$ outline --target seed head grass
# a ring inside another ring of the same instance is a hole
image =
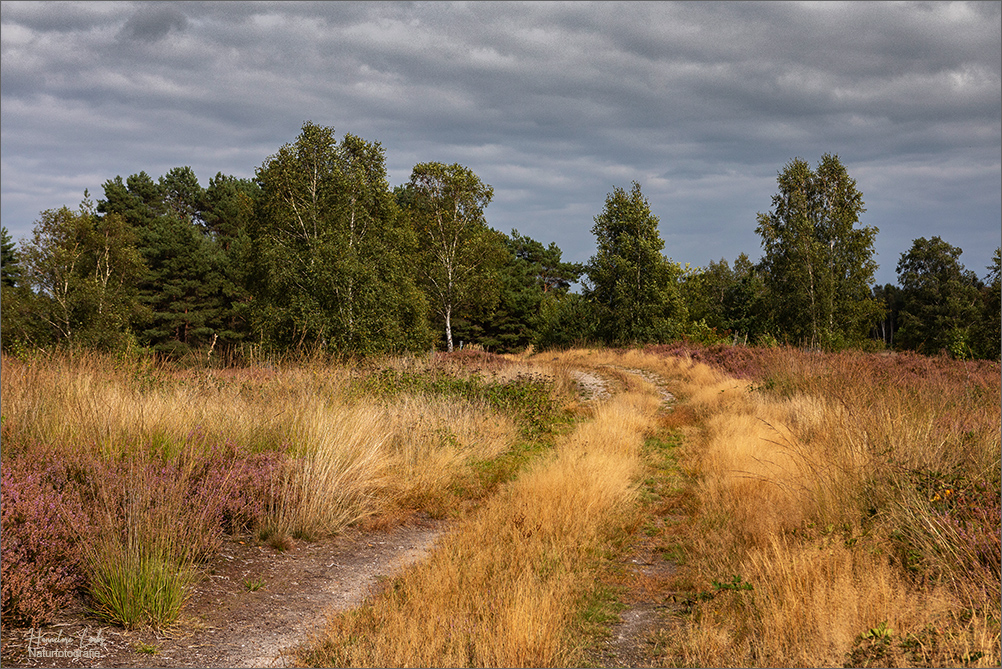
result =
[[[596,411],[594,419],[578,424],[556,447],[508,484],[441,541],[428,560],[397,577],[383,593],[359,609],[332,616],[325,630],[299,653],[298,660],[307,665],[389,666],[414,665],[455,666],[564,666],[580,661],[578,642],[568,636],[579,600],[590,590],[594,577],[594,555],[634,507],[640,450],[646,434],[653,428],[659,401],[648,393],[625,393]]]

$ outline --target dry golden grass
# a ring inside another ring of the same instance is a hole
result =
[[[254,448],[278,448],[283,445],[290,419],[287,409],[308,397],[330,395],[337,380],[328,381],[328,388],[318,389],[295,370],[265,378],[262,382],[233,382],[212,373],[176,373],[150,366],[117,365],[111,356],[77,355],[72,358],[33,358],[27,363],[5,357],[3,368],[3,410],[11,435],[21,442],[65,444],[97,449],[107,455],[123,455],[153,443],[182,444],[196,426],[213,439],[229,440]]]
[[[918,384],[919,392],[892,382],[878,388],[850,364],[833,368],[808,360],[786,361],[783,393],[757,392],[746,382],[740,382],[686,360],[644,360],[641,353],[629,352],[630,365],[658,372],[682,401],[673,424],[688,436],[683,467],[697,476],[696,495],[700,502],[689,538],[689,578],[708,590],[711,579],[723,584],[736,574],[755,587],[749,591],[720,588],[710,600],[694,604],[692,624],[673,634],[668,662],[699,666],[816,666],[854,662],[902,665],[966,661],[978,666],[994,666],[999,662],[999,615],[997,598],[984,593],[997,592],[998,574],[985,573],[978,593],[964,593],[974,568],[956,529],[937,523],[927,500],[915,495],[909,472],[945,472],[997,487],[998,445],[997,388],[975,389],[979,402],[966,401],[962,390]],[[925,555],[938,555],[937,577],[916,581],[901,565],[894,532],[922,526],[929,547],[910,539]],[[942,431],[944,414],[963,427],[955,433]],[[884,637],[870,630],[893,629]]]
[[[770,384],[739,381],[689,358],[664,358],[638,351],[576,351],[496,358],[472,372],[451,358],[442,364],[501,381],[545,373],[561,398],[575,393],[573,370],[586,370],[607,380],[613,398],[597,405],[570,402],[570,410],[583,420],[548,453],[463,520],[426,563],[412,569],[366,607],[333,618],[324,634],[298,657],[304,664],[555,666],[581,661],[568,632],[575,604],[595,577],[593,556],[634,503],[641,445],[655,425],[674,430],[684,439],[679,466],[689,477],[687,530],[677,531],[688,558],[679,581],[710,596],[695,599],[685,625],[670,627],[664,663],[703,666],[890,664],[999,665],[999,566],[984,557],[998,554],[998,532],[975,536],[984,502],[999,492],[999,377],[949,369],[879,373],[876,359],[773,352]],[[483,405],[407,391],[378,399],[349,392],[358,370],[312,366],[177,374],[153,368],[114,366],[110,358],[86,357],[73,360],[2,361],[3,446],[7,452],[35,442],[94,449],[105,456],[190,446],[192,429],[250,450],[280,449],[294,456],[284,475],[273,521],[285,531],[309,535],[335,531],[349,521],[432,501],[479,463],[505,451],[519,435],[516,423]],[[414,357],[378,363],[404,373],[423,373],[433,363]],[[673,413],[657,415],[660,388],[678,397]],[[755,589],[723,587],[736,575]]]
[[[317,666],[564,666],[579,661],[576,641],[567,637],[577,601],[594,580],[594,556],[613,528],[634,506],[640,447],[653,426],[660,402],[647,388],[622,394],[596,409],[594,419],[580,424],[557,444],[552,455],[541,460],[491,498],[477,514],[461,523],[435,550],[429,560],[396,579],[383,594],[362,608],[332,617],[325,631],[297,656],[301,663]]]
[[[293,456],[278,484],[280,492],[271,520],[273,531],[298,537],[311,538],[315,536],[334,534],[375,511],[385,469],[386,445],[390,436],[380,411],[372,407],[358,406],[352,407],[318,402],[306,405],[294,417],[287,433]]]
[[[686,358],[661,358],[633,351],[568,351],[553,355],[553,364],[595,370],[619,388],[631,382],[621,371],[633,369],[651,371],[680,401],[660,422],[685,438],[681,468],[693,477],[691,529],[685,539],[689,560],[677,582],[713,595],[695,601],[689,623],[664,632],[671,641],[662,661],[690,666],[893,664],[901,666],[962,663],[991,667],[999,663],[999,565],[985,567],[985,551],[998,553],[997,530],[978,540],[975,525],[951,524],[929,501],[939,499],[920,477],[930,478],[946,497],[955,481],[973,492],[984,486],[998,496],[999,444],[998,374],[938,371],[945,363],[903,365],[884,372],[876,359],[854,354],[826,357],[795,352],[770,354],[776,391],[765,391]],[[903,563],[908,545],[924,557],[918,572]],[[725,587],[738,574],[755,589]],[[964,502],[973,506],[984,501],[972,493]]]
[[[394,514],[398,507],[444,493],[450,482],[468,474],[471,464],[494,457],[511,447],[519,432],[513,419],[461,398],[444,399],[419,393],[402,393],[389,400],[349,395],[349,380],[358,373],[350,368],[297,366],[262,369],[177,371],[141,364],[119,364],[110,356],[79,354],[72,357],[36,357],[27,362],[3,357],[2,402],[4,447],[10,455],[28,444],[39,443],[72,449],[89,449],[104,457],[170,457],[205,444],[230,442],[244,451],[277,450],[291,457],[278,482],[270,531],[307,537],[336,533],[350,523],[380,513]],[[421,361],[404,358],[389,364],[421,371]]]
[[[441,506],[441,500],[451,483],[466,476],[475,463],[492,459],[507,450],[518,437],[518,427],[511,418],[468,403],[421,395],[403,395],[381,404],[384,425],[390,436],[386,449],[385,474],[387,478],[385,492],[387,499],[394,499],[404,506],[421,506],[432,511]]]

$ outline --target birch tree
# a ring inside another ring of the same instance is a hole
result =
[[[778,176],[779,193],[772,197],[772,211],[758,214],[757,233],[762,237],[764,277],[775,321],[789,338],[812,347],[849,344],[862,339],[882,311],[872,296],[871,288],[877,265],[873,260],[873,242],[878,230],[870,226],[859,226],[859,217],[865,210],[862,195],[836,155],[824,154],[816,171],[800,158],[792,160]]]
[[[386,181],[385,158],[383,147],[349,134],[339,143],[332,128],[306,123],[296,141],[283,147],[258,170],[257,179],[261,186],[260,213],[253,235],[256,257],[262,272],[258,318],[268,337],[284,345],[318,345],[332,350],[359,352],[423,346],[427,342],[426,305],[403,261],[413,245]]]
[[[502,235],[486,226],[484,210],[493,197],[493,188],[485,183],[470,169],[458,164],[447,165],[435,162],[417,164],[413,169],[404,199],[408,202],[411,223],[417,237],[420,254],[419,271],[433,308],[442,321],[447,350],[451,352],[454,348],[452,321],[458,309],[471,306],[490,309],[497,300],[498,286],[496,271],[505,254]]]
[[[110,348],[122,344],[130,334],[131,321],[140,309],[136,284],[147,270],[136,248],[134,231],[118,213],[98,216],[87,193],[77,212],[65,207],[43,211],[35,225],[30,239],[22,243],[26,283],[35,292],[38,314],[52,328],[56,341]]]

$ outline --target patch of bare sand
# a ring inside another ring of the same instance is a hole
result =
[[[595,374],[579,369],[575,369],[570,372],[574,378],[583,396],[586,401],[600,401],[610,398],[609,384],[607,380]]]
[[[66,612],[44,630],[45,637],[100,639],[87,645],[95,656],[79,658],[33,658],[28,656],[30,630],[4,630],[3,666],[52,667],[281,667],[290,664],[284,653],[303,641],[326,622],[326,613],[359,605],[377,588],[381,579],[391,577],[428,554],[445,530],[445,523],[425,518],[386,532],[357,532],[314,543],[301,543],[293,550],[281,554],[248,538],[231,538],[207,567],[207,574],[196,587],[180,621],[167,631],[125,630],[88,618],[82,606]],[[53,641],[46,644],[63,649],[67,644]]]

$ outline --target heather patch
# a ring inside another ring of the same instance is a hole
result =
[[[0,589],[2,593],[2,613],[4,622],[35,627],[44,622],[71,600],[76,589],[84,584],[83,560],[80,537],[90,535],[90,520],[84,509],[79,490],[68,477],[74,473],[52,453],[39,454],[34,457],[3,462],[0,487],[0,532],[2,536],[2,575]]]
[[[168,460],[155,457],[105,460],[88,449],[30,447],[16,457],[5,458],[2,472],[3,590],[3,622],[38,626],[71,601],[77,589],[86,588],[94,611],[112,621],[130,625],[142,622],[165,623],[177,615],[195,566],[217,550],[223,534],[246,531],[258,526],[270,508],[274,474],[281,467],[282,457],[273,451],[247,456],[230,444],[205,444],[196,431]]]

